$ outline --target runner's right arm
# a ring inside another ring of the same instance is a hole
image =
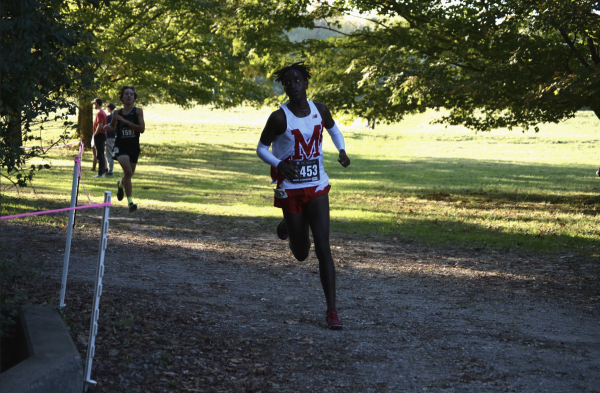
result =
[[[116,127],[117,123],[117,119],[118,111],[114,111],[113,117],[112,118],[111,123],[104,126],[104,130],[107,132],[109,132],[113,131]]]
[[[285,132],[287,124],[285,115],[283,110],[279,109],[271,114],[263,131],[257,147],[257,155],[266,163],[277,168],[277,169],[286,179],[291,180],[299,176],[299,171],[296,166],[285,162],[275,157],[268,149],[277,136],[282,134]]]

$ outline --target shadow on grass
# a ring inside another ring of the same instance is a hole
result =
[[[558,257],[573,254],[588,256],[595,253],[600,253],[600,228],[594,236],[575,236],[571,234],[563,234],[554,229],[547,229],[535,232],[525,231],[514,233],[509,232],[497,226],[468,223],[457,219],[442,221],[417,216],[398,220],[394,218],[388,218],[378,221],[371,221],[356,219],[350,221],[346,219],[332,220],[332,232],[345,233],[356,235],[369,235],[373,238],[384,237],[389,239],[396,238],[402,241],[416,241],[434,246],[449,247],[453,249],[499,251],[509,251],[523,255],[533,253]]]
[[[370,268],[359,268],[352,263],[358,258],[346,250],[344,257],[345,269],[364,276],[382,273],[377,271],[377,254],[373,253],[371,241],[384,241],[383,247],[392,247],[416,240],[422,245],[406,252],[395,249],[385,256],[385,263],[394,263],[400,266],[422,265],[425,271],[429,263],[444,264],[444,260],[431,255],[440,252],[459,255],[472,265],[466,267],[469,271],[494,272],[500,275],[494,279],[524,286],[533,289],[539,286],[539,281],[547,282],[558,288],[566,288],[570,276],[573,284],[581,287],[590,296],[600,294],[600,284],[597,279],[590,279],[578,269],[593,262],[598,267],[597,259],[583,259],[578,256],[574,258],[570,253],[580,254],[598,250],[599,243],[598,239],[540,234],[536,236],[506,233],[496,229],[456,222],[437,223],[433,220],[412,218],[401,224],[390,224],[392,231],[379,229],[380,223],[357,219],[351,222],[332,220],[332,243],[343,246],[349,238],[363,250],[361,256],[369,258],[374,262]],[[212,238],[240,251],[233,258],[230,250],[222,252],[210,251],[217,262],[236,263],[255,266],[267,262],[275,272],[292,265],[278,266],[278,260],[249,260],[248,256],[255,252],[251,244],[265,246],[264,233],[272,234],[272,242],[277,242],[274,231],[278,220],[256,216],[234,217],[215,214],[204,214],[200,216],[180,211],[146,210],[131,215],[120,205],[111,210],[111,228],[116,229],[122,224],[138,237],[184,240],[192,243]],[[510,244],[494,256],[500,260],[508,262],[534,254],[548,256],[543,259],[544,269],[539,266],[518,265],[520,273],[528,276],[527,280],[519,279],[507,275],[506,265],[501,263],[488,264],[484,267],[473,262],[479,257],[470,253],[466,257],[464,252],[469,250],[489,256],[498,249],[497,244]],[[135,247],[158,258],[173,258],[185,244],[176,245],[168,242],[162,242],[158,253],[153,243],[144,241],[135,242]],[[64,213],[58,216],[39,216],[28,219],[24,226],[51,225],[63,229],[68,215]],[[77,224],[99,229],[101,210],[93,209],[85,218],[81,217]],[[42,197],[34,208],[56,208],[56,202]],[[23,200],[16,197],[4,195],[3,211],[7,205],[23,204]],[[436,279],[451,280],[440,273],[424,272],[410,273]],[[489,279],[482,276],[476,279],[483,283]],[[370,229],[366,231],[355,231],[362,226]],[[41,248],[40,239],[32,238]],[[465,275],[465,282],[474,279]],[[422,250],[424,241],[428,250]],[[35,233],[37,229],[32,228],[31,233]]]
[[[529,234],[508,233],[492,227],[465,223],[458,219],[449,218],[442,222],[417,216],[413,218],[402,218],[403,223],[398,225],[398,208],[406,197],[426,203],[448,203],[473,212],[484,209],[493,210],[496,206],[515,211],[581,213],[595,216],[600,208],[600,182],[593,177],[593,168],[588,169],[577,166],[552,166],[484,161],[465,158],[437,158],[413,160],[375,159],[359,155],[351,155],[352,165],[344,170],[335,160],[335,155],[330,152],[326,155],[325,166],[334,184],[331,198],[332,210],[346,209],[388,215],[383,220],[368,214],[361,218],[346,218],[332,226],[332,230],[381,235],[428,242],[444,246],[477,247],[493,244],[506,248],[517,249],[523,244],[532,251],[550,253],[577,250],[585,254],[598,251],[599,236],[558,236],[552,231]],[[134,181],[134,196],[147,200],[221,206],[224,212],[232,205],[247,205],[251,208],[260,208],[273,205],[270,187],[269,167],[257,158],[253,149],[243,145],[198,143],[181,147],[173,144],[143,146],[141,160]],[[3,215],[18,213],[22,210],[40,210],[57,206],[41,197],[37,203],[4,194],[3,199]],[[84,179],[90,195],[100,195],[104,189],[114,189],[118,176],[100,180]],[[65,165],[53,167],[54,178],[61,177],[69,187],[72,168]],[[44,184],[37,189],[54,186],[44,183],[44,173],[36,180]],[[540,221],[540,218],[518,217],[523,222]]]
[[[406,159],[402,160],[376,159],[356,154],[351,155],[352,165],[344,170],[336,161],[336,155],[327,151],[325,159],[325,167],[337,191],[344,193],[368,193],[375,196],[402,197],[415,197],[426,200],[457,202],[462,201],[472,201],[476,203],[516,203],[543,202],[553,204],[577,205],[596,210],[600,207],[600,181],[594,175],[595,168],[583,168],[579,166],[553,166],[457,158]],[[213,193],[248,195],[247,189],[266,189],[270,184],[269,167],[258,159],[253,148],[243,145],[198,143],[192,146],[179,146],[175,144],[155,145],[144,145],[133,186],[145,191],[140,193],[143,198],[161,200],[162,194],[187,195],[190,202],[208,192]],[[58,172],[64,180],[63,186],[70,190],[71,166],[55,165],[50,171],[41,172],[34,185],[40,189],[54,186],[45,182],[47,173],[53,172],[52,181],[56,179]],[[94,191],[113,187],[119,176],[103,179],[91,179],[85,168],[84,173],[86,187]],[[121,173],[119,166],[115,168],[117,175]],[[222,203],[227,204],[226,198]]]
[[[484,201],[533,202],[577,203],[581,201],[592,202],[600,193],[600,182],[594,176],[594,168],[584,169],[578,166],[552,166],[485,161],[471,159],[437,158],[401,161],[387,160],[376,160],[359,157],[353,160],[353,169],[346,172],[335,166],[329,166],[328,172],[333,179],[348,180],[347,184],[342,183],[342,188],[378,191],[379,187],[384,192],[395,192],[399,194],[409,194],[429,199],[445,200],[450,194],[456,197],[476,197]]]
[[[395,215],[373,220],[361,217],[346,218],[353,212],[349,209],[347,215],[339,213],[344,209],[338,209],[337,213],[339,218],[332,218],[331,226],[332,236],[361,236],[368,240],[394,242],[398,238],[400,242],[415,241],[422,244],[453,249],[489,251],[510,251],[519,255],[527,255],[533,253],[559,258],[573,254],[585,256],[600,252],[600,238],[597,234],[593,236],[562,234],[551,228],[540,231],[509,232],[502,228],[492,225],[465,222],[457,218],[443,221],[418,215],[399,218]],[[260,230],[268,233],[277,223],[277,219],[248,215],[240,217],[224,215],[198,214],[181,211],[169,211],[158,209],[144,209],[133,214],[129,214],[125,205],[115,205],[111,210],[111,222],[123,222],[149,220],[155,224],[144,224],[148,229],[159,234],[165,230],[172,230],[186,237],[193,237],[195,233],[199,234],[213,232],[219,227],[218,233],[226,235],[229,231],[234,238],[244,231]],[[19,213],[12,206],[19,206],[20,210],[26,202],[29,211],[41,210],[58,207],[56,203],[50,200],[40,199],[35,203],[10,196],[5,196],[2,215]],[[23,220],[27,224],[47,225],[66,228],[67,212],[56,215],[48,215],[29,217]],[[101,216],[100,208],[79,212],[80,220],[87,216]]]
[[[455,201],[465,197],[483,202],[509,203],[518,202],[539,202],[592,205],[600,204],[600,181],[595,180],[593,168],[583,168],[579,166],[553,166],[477,160],[465,158],[436,158],[413,160],[374,159],[358,155],[351,155],[352,165],[345,170],[336,162],[334,154],[328,153],[325,162],[326,169],[340,191],[370,192],[392,195],[411,195],[426,199]],[[150,165],[163,167],[164,171],[175,174],[172,180],[180,187],[195,184],[201,184],[212,190],[222,189],[223,185],[235,183],[241,188],[258,184],[266,184],[270,180],[268,167],[257,158],[254,150],[247,147],[227,144],[213,145],[202,143],[191,147],[179,148],[175,145],[144,147],[143,156],[151,157]],[[147,179],[156,182],[161,175],[157,174]]]

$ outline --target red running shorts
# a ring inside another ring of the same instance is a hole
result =
[[[285,190],[277,189],[275,191],[274,206],[283,209],[288,212],[294,214],[301,213],[305,205],[313,199],[321,195],[328,194],[331,187],[332,186],[328,185],[323,189],[317,192],[316,190],[318,186],[296,189],[289,189]]]

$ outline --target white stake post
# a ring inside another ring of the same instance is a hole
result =
[[[69,213],[67,232],[67,236],[65,248],[65,252],[61,285],[59,306],[61,309],[65,307],[65,296],[70,252],[73,224],[74,220],[75,210],[71,210]],[[75,156],[75,162],[73,176],[72,189],[70,207],[75,207],[77,195],[77,188],[80,156]]]
[[[101,234],[99,248],[98,260],[95,283],[95,288],[90,326],[90,330],[87,349],[85,370],[84,377],[84,391],[87,390],[88,385],[96,385],[96,381],[91,380],[91,372],[92,362],[95,352],[95,338],[98,331],[99,309],[100,298],[102,291],[102,278],[104,274],[104,263],[105,251],[107,247],[107,235],[109,223],[109,210],[110,206],[105,206],[102,221]],[[111,191],[105,191],[104,203],[110,203],[111,199]]]

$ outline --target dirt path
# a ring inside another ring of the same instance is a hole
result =
[[[209,217],[200,217],[194,222],[164,221],[160,228],[142,214],[133,218],[116,209],[112,213],[97,351],[93,376],[100,384],[91,391],[241,391],[388,392],[409,391],[478,392],[491,391],[544,392],[600,392],[600,361],[599,268],[597,260],[555,257],[540,259],[522,255],[435,249],[428,246],[332,234],[332,243],[337,269],[339,314],[346,327],[341,333],[324,329],[325,307],[314,254],[304,263],[293,260],[285,243],[275,239],[269,228],[245,219],[222,226]],[[84,353],[98,244],[97,215],[81,216],[85,228],[77,230],[73,244],[65,316],[80,350]],[[40,256],[49,270],[45,278],[29,288],[41,301],[48,292],[54,302],[59,288],[65,230],[2,224],[2,244],[26,247],[34,255]]]

